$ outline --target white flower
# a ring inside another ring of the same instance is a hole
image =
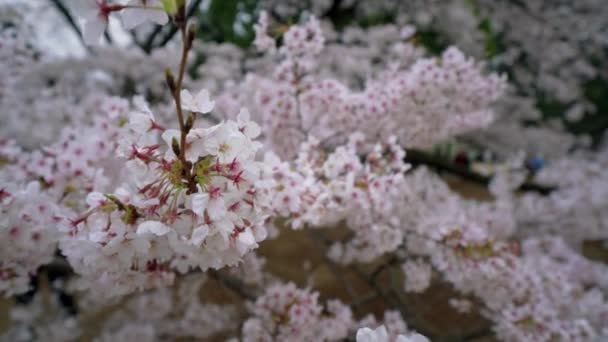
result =
[[[383,324],[374,330],[366,327],[358,329],[356,336],[356,342],[389,342],[389,336],[387,330]],[[429,342],[429,340],[424,336],[420,334],[416,333],[412,333],[407,335],[397,335],[395,342]]]
[[[389,340],[387,331],[384,326],[380,326],[374,330],[366,327],[358,330],[356,334],[356,342],[388,342]]]
[[[396,342],[429,342],[430,340],[426,337],[420,334],[416,333],[412,333],[407,336],[403,335],[401,335],[397,336]]]
[[[269,21],[268,15],[266,11],[262,11],[259,16],[258,23],[254,25],[255,39],[253,43],[256,48],[260,51],[264,51],[273,52],[276,48],[276,44],[275,39],[268,35]]]
[[[419,293],[425,291],[429,287],[431,280],[432,274],[432,270],[429,264],[419,260],[409,260],[402,265],[402,269],[405,276],[404,287],[406,292],[410,292]]]
[[[191,243],[196,246],[200,246],[207,236],[209,232],[209,226],[207,225],[202,225],[193,230],[191,238]]]
[[[137,234],[140,235],[147,234],[147,233],[159,236],[165,235],[171,231],[171,228],[158,221],[146,221],[139,224],[137,230]]]
[[[132,111],[129,118],[129,126],[136,134],[142,135],[147,132],[155,128],[160,128],[161,126],[157,123],[155,118],[144,98],[140,96],[134,97],[134,103],[136,110]]]
[[[160,25],[165,25],[168,21],[168,15],[162,8],[162,4],[160,0],[131,0],[126,6],[142,6],[146,8],[127,8],[122,11],[122,17],[124,26],[128,30],[132,29],[148,20]]]
[[[88,206],[94,208],[102,205],[106,202],[106,198],[102,193],[96,192],[92,192],[88,194],[86,198],[86,202]]]
[[[237,130],[233,129],[230,124],[220,124],[220,126],[213,130],[206,138],[204,142],[205,149],[210,154],[218,157],[221,163],[227,163],[231,162],[236,158],[248,158],[253,154],[255,145],[243,134]]]
[[[192,196],[192,209],[197,216],[203,217],[206,209],[208,215],[211,220],[216,220],[221,218],[226,214],[226,209],[224,200],[219,193],[219,188],[210,191],[210,193],[204,193],[196,194]]]
[[[244,230],[238,234],[238,236],[236,240],[236,246],[240,253],[243,254],[256,244],[256,242],[255,238],[250,229],[246,229]]]
[[[261,129],[259,125],[255,122],[250,120],[250,115],[249,111],[245,108],[241,108],[241,109],[237,117],[237,124],[241,132],[250,139],[254,139],[260,135]]]
[[[204,114],[211,112],[214,108],[215,102],[210,100],[209,92],[205,89],[203,89],[194,97],[189,91],[184,89],[180,93],[182,105],[182,109]]]
[[[83,30],[83,37],[86,43],[92,45],[97,44],[107,25],[110,11],[110,5],[107,0],[81,0],[77,1],[74,1],[74,10],[79,17],[84,21]]]

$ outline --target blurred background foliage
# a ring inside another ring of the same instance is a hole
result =
[[[254,38],[253,26],[260,8],[258,0],[210,0],[206,9],[195,14],[200,24],[199,38],[206,41],[229,42],[244,48],[249,48]],[[564,117],[572,104],[560,102],[550,94],[537,90],[532,94],[522,89],[517,90],[536,99],[536,107],[542,114],[541,121],[529,121],[527,125],[538,125],[549,120],[560,120],[572,134],[589,134],[595,143],[601,138],[608,127],[608,80],[603,77],[597,77],[583,84],[585,97],[596,109],[592,112],[587,112],[580,121],[570,122]],[[336,30],[341,30],[350,25],[359,25],[363,27],[392,23],[395,21],[396,12],[384,10],[362,16],[356,11],[357,1],[351,1],[349,6],[344,7],[341,0],[334,0],[328,10],[323,14],[323,18],[331,22]],[[489,61],[488,68],[507,74],[517,88],[517,83],[512,73],[512,66],[500,62],[499,55],[505,51],[506,44],[502,36],[495,30],[492,17],[482,17],[475,0],[464,0],[479,22],[477,28],[484,38],[484,45],[485,54]],[[439,54],[452,43],[449,38],[438,31],[426,28],[418,29],[414,40],[423,46],[432,54]],[[299,21],[298,16],[280,18],[269,8],[272,17],[287,24]],[[306,9],[311,7],[308,1],[301,1],[299,5],[300,11],[299,16],[307,14]],[[525,58],[521,58],[515,62],[526,65]],[[597,60],[593,64],[605,63],[605,61]]]

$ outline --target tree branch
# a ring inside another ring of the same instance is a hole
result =
[[[413,165],[426,165],[461,177],[467,180],[484,185],[485,186],[489,185],[492,179],[491,177],[479,174],[472,171],[467,168],[456,165],[435,157],[426,152],[409,148],[406,152],[405,161],[410,163]],[[537,192],[543,195],[547,195],[556,189],[556,187],[534,183],[535,182],[526,181],[517,189],[521,191],[526,191]]]
[[[223,274],[216,270],[211,269],[207,271],[208,275],[219,282],[227,288],[231,290],[246,300],[255,301],[257,297],[249,288],[237,278],[224,274]]]
[[[76,34],[77,34],[79,40],[85,48],[85,49],[90,50],[89,46],[85,42],[80,28],[72,16],[68,8],[64,4],[61,0],[49,0],[62,15]]]
[[[158,44],[154,44],[156,38],[163,30],[164,26],[157,25],[148,37],[141,47],[147,54],[151,53],[153,49],[165,46],[173,37],[179,30],[179,27],[173,23],[169,23],[169,31],[163,36],[161,38]],[[202,2],[202,0],[194,0],[188,8],[186,15],[186,21],[196,13],[196,11]]]

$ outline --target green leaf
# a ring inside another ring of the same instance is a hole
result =
[[[175,15],[177,12],[178,6],[176,2],[176,0],[161,0],[164,10],[170,15]]]

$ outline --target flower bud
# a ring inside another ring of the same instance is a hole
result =
[[[171,146],[173,151],[176,156],[180,156],[180,146],[178,141],[176,137],[173,137]]]
[[[194,25],[190,25],[187,32],[186,41],[185,39],[186,49],[188,49],[189,50],[192,46],[192,44],[194,40],[196,37],[196,28]]]
[[[173,94],[175,94],[176,88],[175,80],[172,72],[168,67],[165,71],[165,74],[166,82],[170,90]]]
[[[191,130],[194,124],[194,122],[195,118],[193,113],[191,113],[186,120],[184,127],[186,134]]]

